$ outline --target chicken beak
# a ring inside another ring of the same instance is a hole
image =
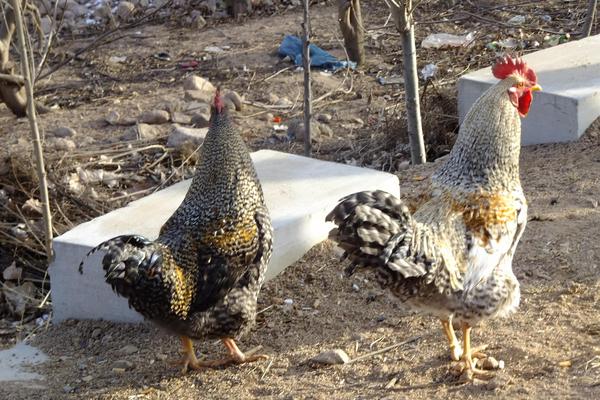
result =
[[[540,85],[536,84],[529,89],[532,91],[542,91],[542,87]]]

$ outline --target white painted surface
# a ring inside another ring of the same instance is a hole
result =
[[[562,142],[577,140],[600,114],[600,35],[590,37],[531,53],[523,57],[535,71],[538,77],[538,82],[543,88],[543,92],[535,92],[531,110],[527,117],[522,120],[522,145],[543,143]],[[491,73],[491,68],[485,68],[459,78],[458,86],[458,103],[459,119],[461,123],[471,106],[482,93],[498,81]]]
[[[42,380],[44,377],[32,371],[27,367],[46,361],[48,357],[38,349],[23,342],[21,342],[11,348],[0,351],[0,382],[9,382],[28,381]],[[28,386],[33,386],[29,381]]]
[[[380,189],[399,195],[399,183],[397,177],[391,174],[267,150],[262,150],[251,154],[262,184],[275,232],[273,255],[267,271],[268,280],[304,255],[311,247],[325,239],[333,224],[325,223],[325,216],[344,196],[358,191]],[[127,307],[127,300],[117,296],[104,281],[104,274],[100,265],[103,254],[97,253],[85,260],[83,276],[77,272],[78,265],[88,251],[103,241],[122,234],[139,234],[155,240],[162,225],[181,203],[190,184],[188,180],[131,203],[127,206],[78,226],[54,240],[55,258],[49,269],[51,279],[53,308],[55,322],[70,318],[81,319],[102,319],[127,322],[141,321],[143,317]]]

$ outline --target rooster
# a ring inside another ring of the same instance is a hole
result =
[[[200,160],[189,190],[180,206],[161,228],[159,236],[154,242],[137,235],[119,236],[102,243],[87,254],[100,250],[107,251],[102,262],[106,280],[116,293],[128,299],[129,305],[145,317],[168,331],[181,337],[184,356],[178,363],[183,364],[183,371],[252,361],[267,358],[263,355],[244,355],[233,340],[248,331],[255,322],[257,297],[264,281],[266,268],[272,252],[273,233],[269,213],[264,201],[262,189],[247,149],[239,133],[233,126],[217,89],[212,108],[210,126],[201,151]],[[209,361],[199,361],[195,355],[192,339],[216,339],[221,339],[230,354],[227,358]],[[81,273],[83,261],[79,268]]]
[[[480,350],[471,347],[471,330],[480,320],[505,316],[516,310],[520,300],[519,284],[512,270],[512,260],[527,221],[527,205],[519,178],[519,159],[521,135],[520,117],[525,117],[531,105],[533,92],[541,89],[534,71],[521,59],[507,57],[497,60],[491,71],[500,81],[484,93],[473,105],[460,128],[457,140],[445,164],[432,175],[430,187],[424,202],[412,215],[406,205],[398,198],[382,191],[359,192],[345,197],[326,218],[338,226],[330,232],[330,238],[337,242],[351,262],[347,273],[364,266],[374,270],[379,283],[413,309],[427,313],[440,319],[450,348],[451,358],[458,363],[466,379],[494,377],[491,373],[478,368],[472,358],[485,356]],[[459,324],[463,334],[463,348],[455,336],[453,320]]]

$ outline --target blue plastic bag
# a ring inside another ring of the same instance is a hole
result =
[[[350,67],[352,69],[356,69],[356,63],[351,61],[341,61],[326,51],[311,43],[309,47],[311,67],[316,67],[330,70],[334,72],[339,69]],[[289,56],[297,66],[302,66],[303,62],[302,57],[302,40],[296,36],[292,35],[286,35],[279,47],[278,52],[281,57]]]

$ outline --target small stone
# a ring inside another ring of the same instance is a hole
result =
[[[92,331],[91,336],[91,338],[94,339],[98,339],[102,334],[102,329],[98,328],[96,328]]]
[[[332,118],[332,115],[330,114],[320,113],[315,116],[316,120],[323,123],[327,124],[331,122]]]
[[[188,128],[184,127],[174,124],[173,129],[169,135],[167,142],[167,147],[174,147],[178,148],[189,142],[193,143],[200,146],[203,142],[208,132],[208,128]]]
[[[147,111],[141,114],[139,121],[146,124],[162,124],[168,122],[170,117],[169,112],[162,110],[150,110],[152,111]]]
[[[156,355],[155,353],[155,359],[159,361],[164,361],[168,359],[167,355],[161,353],[157,353]]]
[[[191,28],[196,29],[202,29],[207,24],[206,21],[199,10],[192,10],[190,14],[191,20]]]
[[[154,126],[148,124],[142,123],[138,123],[137,125],[132,127],[127,130],[125,134],[121,136],[121,139],[126,141],[148,139],[153,139],[160,135],[160,131]]]
[[[129,355],[135,354],[134,353],[138,352],[138,348],[136,346],[132,345],[127,345],[122,348],[118,351],[122,354]]]
[[[400,162],[397,164],[397,168],[399,171],[404,170],[405,170],[409,169],[410,165],[410,161],[405,160],[405,161]]]
[[[128,1],[121,1],[118,5],[115,12],[118,17],[121,21],[125,21],[128,20],[133,13],[135,9],[135,5]]]
[[[268,100],[270,104],[276,104],[280,99],[277,95],[273,93],[269,93],[268,96]]]
[[[76,135],[76,131],[73,129],[69,127],[58,127],[60,128],[56,128],[53,132],[53,135],[56,137],[66,138],[67,137],[72,137]]]
[[[493,357],[488,357],[483,360],[482,364],[482,368],[486,370],[494,370],[499,369],[499,362]]]
[[[92,381],[94,378],[92,377],[94,376],[88,375],[84,377],[83,376],[82,381],[87,383]]]
[[[271,113],[264,113],[262,117],[263,120],[268,122],[272,122],[274,118],[274,115]]]
[[[70,393],[74,391],[74,387],[73,387],[69,385],[64,385],[63,388],[62,387],[64,393]]]
[[[22,272],[22,268],[16,267],[16,262],[13,261],[8,267],[4,269],[3,273],[3,277],[5,281],[12,280],[17,280],[17,281],[21,279]]]
[[[327,351],[321,353],[312,359],[311,361],[315,363],[329,365],[344,364],[350,361],[349,356],[343,350],[339,349]]]
[[[213,97],[217,89],[206,79],[198,76],[187,76],[183,81],[183,89],[187,91],[198,91],[209,92]]]
[[[71,151],[77,148],[75,142],[69,139],[57,137],[46,138],[46,145],[50,148],[54,150],[63,151]]]
[[[354,118],[351,118],[351,121],[362,126],[363,124],[364,126],[364,121],[360,118],[356,117],[352,117]]]
[[[171,121],[175,123],[184,125],[188,125],[192,124],[192,119],[189,115],[179,112],[173,112],[171,115]]]
[[[112,364],[113,368],[113,370],[116,369],[122,369],[127,370],[132,369],[134,365],[131,361],[127,360],[117,360]]]
[[[279,98],[275,103],[276,106],[285,107],[290,107],[294,104],[286,97],[282,97],[284,98]]]
[[[305,133],[304,121],[297,119],[290,121],[287,133],[290,140],[295,140],[299,142],[303,142]],[[317,141],[321,131],[320,128],[319,123],[315,121],[311,121],[311,141]]]
[[[352,289],[357,292],[360,290],[359,286],[355,283],[352,284]]]
[[[43,213],[42,208],[42,204],[40,200],[32,198],[30,198],[21,207],[23,211],[27,214],[41,216]]]
[[[120,114],[116,111],[112,111],[105,117],[105,121],[110,125],[118,125],[120,120]]]
[[[40,24],[42,31],[45,35],[48,35],[51,31],[53,27],[53,22],[51,18],[47,15],[40,19],[41,24]]]
[[[119,374],[127,372],[126,371],[126,369],[122,368],[112,368],[112,372],[115,373]]]
[[[319,300],[318,298],[313,301],[312,308],[317,309],[318,309],[321,303],[320,298]]]
[[[321,136],[333,137],[333,131],[330,126],[326,125],[322,123],[319,123],[318,126],[319,131]]]
[[[233,91],[227,91],[227,92],[224,97],[227,99],[231,100],[235,106],[235,110],[237,111],[241,111],[243,107],[243,102],[241,97],[237,92]]]

